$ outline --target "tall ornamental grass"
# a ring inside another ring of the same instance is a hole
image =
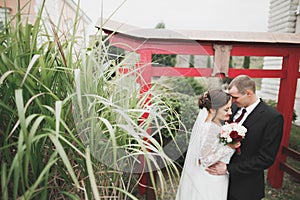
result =
[[[90,48],[75,48],[81,39],[76,34],[79,19],[80,19],[78,7],[73,29],[66,33],[59,29],[59,26],[52,22],[50,17],[46,19],[41,16],[45,9],[44,0],[34,24],[30,24],[25,17],[20,14],[23,8],[19,8],[19,12],[12,19],[7,18],[4,27],[0,34],[0,155],[1,199],[116,199],[137,199],[137,191],[143,173],[148,172],[151,182],[151,189],[163,198],[164,192],[173,188],[173,182],[166,184],[165,176],[171,180],[178,179],[178,171],[173,159],[167,156],[162,143],[155,139],[161,137],[162,131],[168,131],[172,139],[176,131],[170,122],[165,121],[166,113],[178,116],[161,99],[159,93],[154,92],[155,84],[148,93],[140,94],[141,85],[135,83],[140,78],[140,69],[130,66],[130,73],[121,73],[120,69],[124,63],[115,61],[112,57],[100,30],[97,35],[98,44],[91,44]],[[174,117],[173,122],[180,122],[178,118]],[[175,147],[180,152],[175,142]]]

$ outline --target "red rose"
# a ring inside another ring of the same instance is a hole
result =
[[[237,131],[231,131],[230,136],[233,140],[237,138],[239,137],[237,136],[239,136]]]
[[[242,141],[243,139],[243,137],[239,135],[237,131],[231,131],[230,136],[234,142]]]

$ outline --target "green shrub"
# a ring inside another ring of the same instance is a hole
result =
[[[289,142],[289,146],[299,152],[300,152],[300,127],[296,125],[292,125],[291,129]]]
[[[277,107],[277,102],[274,100],[269,100],[271,99],[267,100],[264,100],[264,102],[276,109]],[[292,120],[294,123],[297,118],[297,115],[295,110],[294,109],[293,114]]]
[[[198,105],[198,95],[203,92],[204,88],[205,88],[198,80],[194,78],[177,77],[175,78],[163,78],[155,83],[161,86],[158,87],[162,102],[167,105],[170,109],[166,114],[165,119],[170,126],[161,129],[163,137],[161,138],[156,137],[157,141],[159,141],[163,146],[167,146],[173,151],[168,151],[166,152],[169,157],[175,159],[178,165],[182,167],[184,163],[185,154],[189,143],[190,134],[196,119],[198,115],[199,110]],[[176,145],[172,144],[175,137]],[[169,127],[173,127],[170,132]],[[179,117],[179,121],[174,120],[176,119],[178,120]],[[182,155],[179,158],[178,155]],[[175,148],[177,147],[181,149]]]

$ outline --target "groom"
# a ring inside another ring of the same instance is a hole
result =
[[[229,92],[232,97],[233,106],[231,120],[234,121],[239,118],[242,113],[243,108],[247,109],[239,123],[246,127],[247,131],[245,139],[242,142],[240,155],[234,154],[231,159],[230,163],[226,165],[225,163],[219,162],[209,167],[207,170],[210,174],[219,175],[228,173],[229,177],[228,200],[261,200],[265,195],[264,170],[270,167],[275,160],[281,141],[283,129],[283,116],[276,110],[264,103],[256,94],[255,82],[249,76],[241,75],[233,79],[229,85]]]

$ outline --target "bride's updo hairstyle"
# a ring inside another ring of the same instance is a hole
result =
[[[211,89],[199,95],[198,105],[200,109],[206,108],[209,111],[210,108],[217,110],[227,104],[231,98],[231,96],[227,93],[224,91],[220,89]]]

